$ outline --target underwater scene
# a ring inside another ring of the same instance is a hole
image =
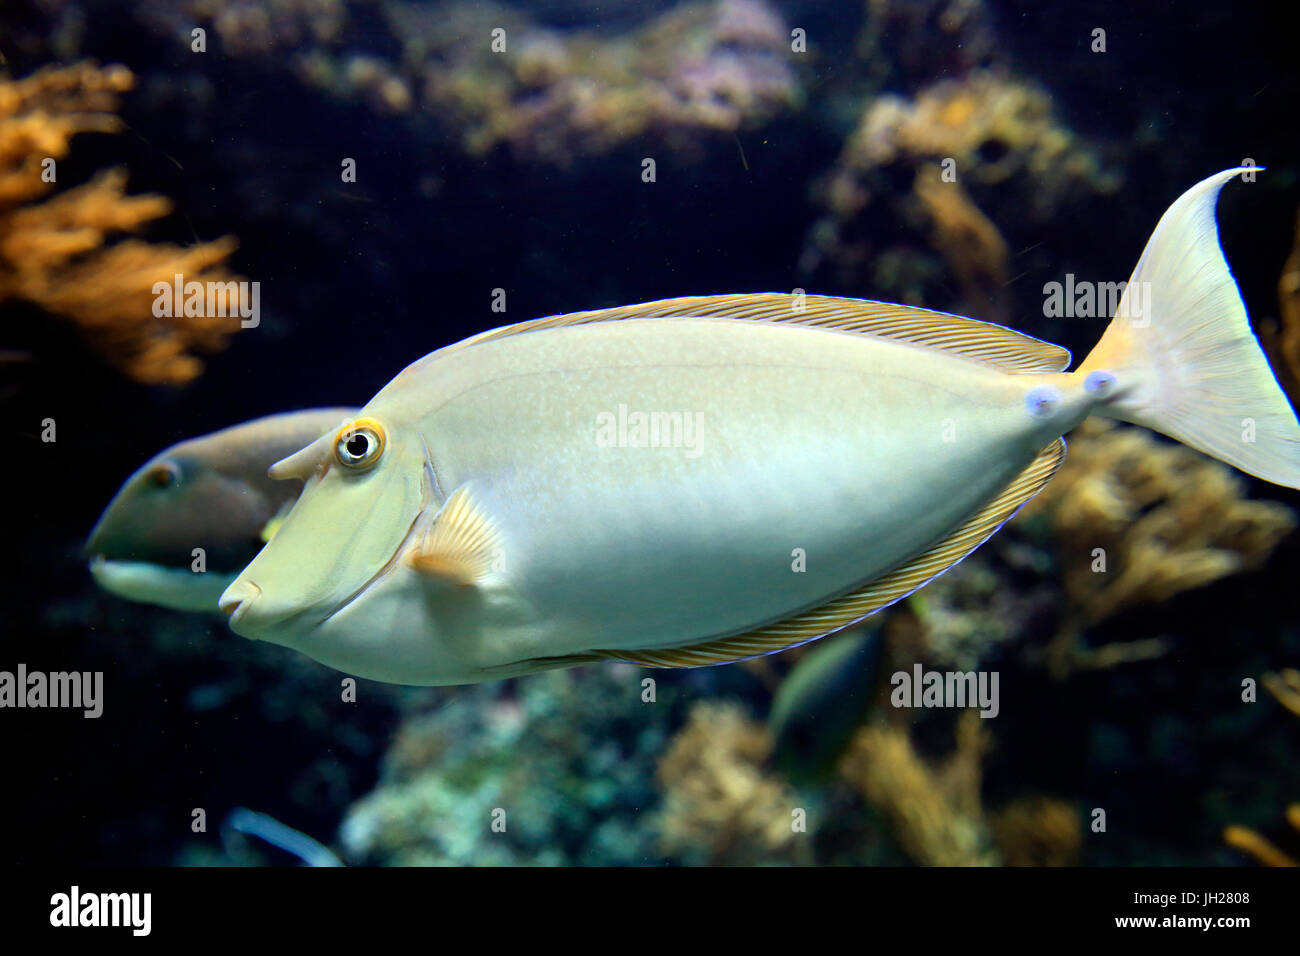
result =
[[[10,448],[0,719],[10,779],[4,861],[10,867],[562,866],[1272,867],[1300,865],[1300,423],[1300,80],[1292,31],[1252,4],[897,0],[19,0],[0,7],[0,385]]]

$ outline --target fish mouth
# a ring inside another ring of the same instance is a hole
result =
[[[324,603],[293,608],[276,613],[274,609],[263,615],[256,615],[254,620],[247,620],[263,591],[252,579],[237,578],[222,594],[218,602],[219,611],[229,615],[228,622],[231,629],[244,636],[255,636],[247,629],[241,630],[239,625],[243,623],[263,631],[270,626],[294,620],[300,633],[308,633],[324,625],[337,615],[345,611],[400,566],[413,543],[421,538],[436,515],[436,478],[426,449],[420,505],[415,511],[406,531],[385,563],[354,591],[323,614]]]
[[[89,571],[98,586],[108,593],[127,600],[183,611],[216,612],[218,596],[234,579],[234,574],[213,569],[203,574],[194,573],[189,567],[177,567],[145,561],[118,559],[97,553],[89,562]]]
[[[262,593],[260,587],[251,581],[236,581],[222,593],[218,603],[218,608],[221,613],[228,615],[228,624],[233,629],[244,618],[255,601]]]

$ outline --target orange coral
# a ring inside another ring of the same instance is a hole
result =
[[[944,182],[938,167],[928,166],[917,172],[913,188],[934,224],[930,242],[944,257],[955,274],[974,314],[989,320],[1004,319],[1006,310],[1001,297],[1006,285],[1008,249],[997,227],[981,210],[958,181]]]
[[[22,299],[74,322],[105,355],[137,382],[180,386],[198,376],[203,366],[190,350],[218,350],[239,326],[238,316],[155,316],[153,285],[160,281],[171,283],[177,274],[198,282],[238,280],[223,265],[236,246],[232,237],[187,247],[128,239],[106,244],[114,234],[131,233],[172,211],[170,200],[158,195],[126,196],[124,170],[104,171],[87,183],[42,200],[56,187],[42,176],[49,160],[57,161],[69,153],[71,137],[81,132],[117,132],[123,125],[115,114],[121,93],[131,88],[133,76],[125,67],[82,64],[43,70],[22,80],[0,80],[0,302]]]
[[[991,815],[990,826],[997,846],[1008,866],[1072,866],[1078,863],[1083,844],[1083,831],[1078,812],[1073,805],[1065,801],[1040,795],[1035,795],[1016,800]]]
[[[1296,514],[1283,503],[1247,498],[1245,482],[1227,467],[1181,445],[1160,441],[1147,431],[1091,419],[1070,434],[1070,455],[1052,482],[1020,514],[1022,524],[1045,516],[1053,534],[1069,605],[1062,628],[1048,649],[1048,664],[1060,678],[1075,670],[1103,668],[1122,662],[1160,656],[1168,647],[1157,637],[1085,651],[1077,641],[1082,632],[1129,608],[1159,603],[1185,591],[1261,565],[1296,524]]]
[[[659,764],[658,776],[667,793],[660,823],[664,852],[713,865],[750,865],[776,862],[811,863],[809,841],[792,827],[792,813],[799,801],[784,781],[762,769],[773,743],[764,726],[749,719],[738,705],[727,703],[700,703],[692,710],[688,724],[679,732]]]
[[[878,722],[860,728],[839,766],[839,771],[861,795],[884,815],[901,847],[918,865],[969,866],[997,865],[998,860],[980,802],[981,760],[990,743],[977,713],[968,710],[956,724],[956,747],[940,767],[930,765],[916,751],[905,727]]]

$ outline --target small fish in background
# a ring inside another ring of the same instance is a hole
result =
[[[857,729],[865,722],[879,686],[882,641],[878,627],[863,627],[818,641],[795,665],[780,684],[772,700],[767,725],[774,743],[771,760],[791,781],[802,782],[830,775]]]
[[[257,838],[298,859],[304,865],[312,867],[343,867],[343,862],[330,849],[311,837],[282,823],[271,816],[240,807],[231,811],[223,821],[220,830],[222,846],[229,858],[243,861],[248,855],[237,845],[236,835]]]
[[[217,612],[217,598],[271,536],[302,488],[295,482],[276,482],[266,476],[269,465],[352,417],[356,410],[340,406],[267,416],[173,445],[151,458],[127,479],[99,518],[84,547],[94,579],[105,590],[130,600],[176,609]],[[193,571],[195,547],[204,549],[205,573]]]
[[[279,532],[219,599],[236,633],[289,646],[347,674],[419,686],[471,683],[609,659],[660,667],[702,666],[770,653],[842,630],[925,585],[981,545],[1048,482],[1066,455],[1063,435],[1094,414],[1145,425],[1262,479],[1300,489],[1300,425],[1259,347],[1218,239],[1214,209],[1220,189],[1243,168],[1211,175],[1178,198],[1158,223],[1099,343],[1073,373],[1066,349],[1000,326],[939,312],[865,300],[775,293],[690,297],[546,318],[492,330],[428,355],[402,371],[349,422],[272,467],[272,476],[307,481]]]

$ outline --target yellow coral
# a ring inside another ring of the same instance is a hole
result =
[[[1227,467],[1181,445],[1162,442],[1146,431],[1091,419],[1069,436],[1070,453],[1056,477],[1022,513],[1018,521],[1046,515],[1053,531],[1070,608],[1056,649],[1054,667],[1059,673],[1077,666],[1097,666],[1158,653],[1162,645],[1151,640],[1130,647],[1104,649],[1093,661],[1073,646],[1073,635],[1129,607],[1162,602],[1179,593],[1261,564],[1297,523],[1293,511],[1282,503],[1245,498],[1245,483]]]
[[[943,866],[995,865],[999,860],[991,847],[991,835],[982,817],[979,791],[981,783],[980,761],[988,745],[978,713],[965,712],[957,724],[957,748],[942,767],[932,768],[917,755],[905,728],[877,722],[862,728],[855,737],[840,764],[840,771],[871,805],[879,809],[891,823],[892,832],[905,852],[919,864]]]
[[[661,822],[661,841],[666,854],[697,854],[704,849],[711,864],[750,864],[758,862],[811,862],[808,834],[796,831],[793,824],[798,801],[786,784],[761,768],[772,749],[772,741],[764,726],[749,719],[737,705],[725,703],[700,703],[693,709],[687,724],[678,734],[659,764],[658,775],[666,793]]]
[[[997,227],[978,207],[958,182],[943,182],[938,167],[928,166],[917,172],[914,191],[925,207],[933,223],[931,243],[944,257],[955,274],[974,314],[989,320],[1002,319],[1001,295],[1006,283],[1008,248]]]
[[[903,158],[914,160],[955,159],[957,169],[977,183],[1000,183],[1023,171],[1055,181],[1073,179],[1094,181],[1108,190],[1119,184],[1100,173],[1098,161],[1067,129],[1056,122],[1051,95],[1034,85],[990,70],[976,70],[961,79],[944,79],[921,91],[913,102],[889,96],[879,98],[869,107],[850,143],[850,152],[868,165],[885,165]]]
[[[1265,687],[1278,701],[1285,708],[1293,714],[1300,717],[1300,670],[1292,668],[1285,668],[1279,673],[1268,673],[1263,676],[1262,682]]]
[[[813,226],[801,266],[810,273],[829,265],[841,284],[874,286],[882,297],[922,305],[941,291],[923,257],[900,246],[900,230],[886,227],[891,219],[918,226],[918,207],[933,228],[927,242],[941,255],[962,286],[962,309],[996,321],[1005,319],[1008,252],[996,226],[972,198],[1013,211],[1020,227],[1050,224],[1065,206],[1090,195],[1115,191],[1119,178],[1103,168],[1097,151],[1057,119],[1051,95],[1032,82],[992,69],[975,69],[957,78],[941,80],[920,90],[913,99],[889,93],[871,98],[831,173],[818,184],[828,214]],[[900,193],[895,184],[905,171],[913,174],[915,187],[912,194]],[[940,183],[938,170],[956,174]]]
[[[1278,848],[1258,832],[1244,826],[1232,824],[1224,828],[1223,839],[1226,844],[1249,855],[1262,865],[1273,867],[1297,867],[1300,862]],[[1300,832],[1300,805],[1292,805],[1288,810],[1288,819],[1296,829]]]
[[[178,385],[193,379],[203,368],[191,349],[218,350],[239,326],[238,318],[194,316],[155,317],[153,285],[179,274],[198,282],[235,280],[223,264],[236,246],[231,238],[185,247],[129,239],[105,245],[116,234],[130,233],[171,211],[171,202],[160,195],[126,196],[126,174],[120,170],[105,171],[87,183],[45,199],[55,186],[42,177],[46,159],[59,160],[68,154],[71,137],[82,132],[115,132],[122,126],[115,114],[120,94],[132,86],[132,74],[124,68],[82,64],[41,71],[23,80],[0,80],[0,302],[21,299],[74,321],[103,353],[133,378],[144,383]]]
[[[1078,812],[1073,805],[1062,800],[1041,796],[1032,796],[1016,800],[991,815],[990,824],[995,842],[1008,866],[1068,866],[1077,864],[1083,843],[1083,832]]]

